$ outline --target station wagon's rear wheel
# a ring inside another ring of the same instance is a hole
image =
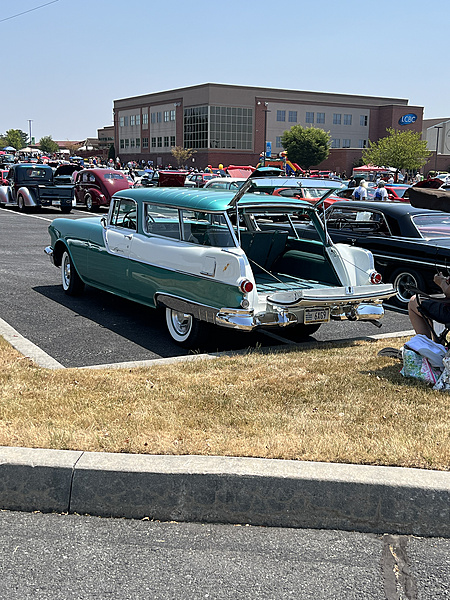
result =
[[[82,292],[84,288],[84,284],[77,272],[74,266],[70,256],[66,250],[62,256],[61,264],[62,286],[65,293],[73,296],[78,295]]]
[[[87,193],[84,198],[86,206],[86,209],[90,212],[92,212],[94,209],[94,205],[92,197],[90,193]]]
[[[205,324],[196,319],[192,315],[167,308],[166,309],[166,322],[169,333],[173,340],[183,347],[191,348],[200,343],[203,337],[205,329]]]

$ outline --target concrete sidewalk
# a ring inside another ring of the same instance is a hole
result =
[[[411,534],[422,536],[450,537],[450,473],[406,468],[303,462],[298,461],[227,457],[138,455],[0,447],[0,508],[10,510],[77,513],[110,517],[201,522],[236,523],[266,526],[351,530],[365,532]]]

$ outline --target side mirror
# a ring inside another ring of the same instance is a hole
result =
[[[100,220],[102,226],[105,230],[107,227],[107,218],[104,216],[102,216]]]

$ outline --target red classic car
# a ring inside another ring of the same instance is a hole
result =
[[[114,193],[121,190],[130,188],[130,184],[125,174],[120,171],[109,169],[96,168],[94,169],[84,169],[77,174],[75,182],[75,198],[76,206],[84,206],[89,212],[101,206],[108,207]]]
[[[0,170],[0,185],[8,185],[7,174],[8,176],[8,170]]]

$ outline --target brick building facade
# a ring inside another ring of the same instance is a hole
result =
[[[170,149],[174,146],[190,147],[195,151],[187,166],[202,168],[208,165],[228,164],[255,165],[267,144],[271,149],[272,157],[282,151],[281,134],[295,124],[318,127],[330,132],[332,146],[329,158],[321,164],[320,168],[330,168],[338,172],[350,172],[370,140],[375,141],[385,136],[387,127],[422,132],[423,107],[410,106],[407,99],[324,93],[281,89],[206,83],[199,85],[143,95],[114,101],[114,140],[116,153],[122,161],[135,160],[151,160],[157,166],[176,165]]]

